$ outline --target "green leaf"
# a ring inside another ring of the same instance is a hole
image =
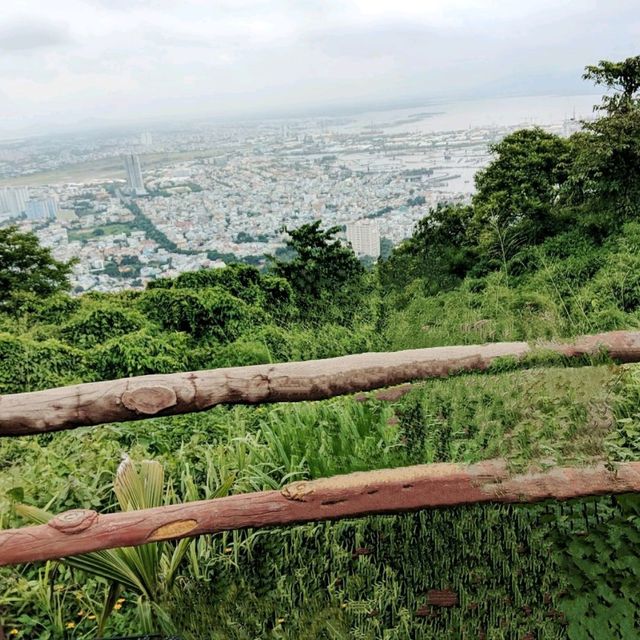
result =
[[[21,487],[16,487],[9,489],[6,493],[7,497],[13,501],[18,502],[22,502],[24,499],[24,488],[20,486]]]

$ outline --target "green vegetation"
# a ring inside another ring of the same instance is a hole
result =
[[[81,240],[85,241],[89,239],[103,236],[123,234],[129,235],[133,231],[139,228],[132,223],[112,223],[98,226],[88,230],[73,230],[68,232],[68,237],[70,241]]]
[[[640,135],[640,58],[588,67],[585,75],[610,89],[598,119],[567,140],[536,129],[515,132],[494,147],[494,162],[477,176],[477,192],[469,206],[440,206],[419,223],[414,234],[371,271],[365,271],[351,251],[318,223],[291,230],[287,248],[271,259],[268,273],[242,264],[157,281],[145,291],[70,297],[64,293],[64,265],[52,268],[50,255],[33,241],[9,235],[4,255],[38,256],[43,260],[0,263],[7,301],[0,312],[0,394],[148,373],[329,357],[349,353],[504,340],[553,339],[615,329],[636,329],[640,323]],[[87,638],[155,632],[191,639],[404,638],[571,639],[632,638],[638,636],[640,497],[624,496],[525,506],[481,506],[202,537],[190,542],[152,544],[132,553],[117,549],[101,563],[93,557],[0,570],[0,629],[18,638]],[[219,407],[204,413],[0,441],[0,527],[20,526],[74,506],[102,511],[273,488],[290,481],[356,471],[442,461],[471,462],[502,456],[514,472],[572,465],[640,460],[640,365],[620,366],[597,357],[578,368],[540,352],[519,365],[508,359],[497,361],[488,372],[420,383],[402,398],[386,402],[372,393],[312,403],[250,407]],[[429,604],[430,589],[453,589],[458,601],[450,608]],[[24,286],[40,267],[63,274],[43,288]],[[129,478],[129,498],[122,492],[122,474]],[[117,473],[122,453],[130,457]]]
[[[33,233],[20,233],[15,225],[0,229],[0,289],[4,297],[0,300],[0,311],[17,304],[20,297],[31,296],[34,300],[39,297],[45,297],[58,291],[69,288],[67,279],[73,263],[61,263],[53,258],[50,250],[40,246],[37,236]]]
[[[342,323],[350,323],[361,308],[365,304],[366,289],[364,275],[364,269],[351,249],[346,247],[333,237],[341,230],[338,226],[322,231],[319,220],[294,230],[284,229],[291,238],[285,243],[294,256],[287,260],[272,259],[274,272],[290,283],[296,297],[296,304],[302,317],[307,320],[319,318],[318,309],[322,309],[321,319],[325,321],[329,318]]]
[[[167,251],[171,252],[189,254],[196,253],[193,251],[183,250],[179,249],[175,243],[167,238],[165,234],[161,231],[145,216],[140,208],[135,202],[132,201],[125,205],[131,212],[135,216],[132,225],[145,232],[148,238],[155,241],[159,246]]]
[[[254,238],[251,234],[241,231],[237,235],[235,241],[237,243],[250,243],[255,242],[264,243],[268,242],[268,236],[264,234],[260,234]]]

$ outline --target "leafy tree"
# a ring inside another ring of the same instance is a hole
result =
[[[57,261],[52,257],[51,250],[41,246],[36,235],[32,233],[21,233],[16,226],[0,229],[0,289],[3,293],[3,298],[0,302],[0,308],[10,306],[10,301],[14,294],[30,292],[43,297],[69,288],[68,277],[73,265],[73,261],[65,263]]]
[[[471,207],[459,205],[439,205],[417,224],[412,237],[406,240],[394,249],[389,259],[379,264],[379,275],[382,286],[385,291],[401,289],[417,278],[424,278],[426,290],[432,293],[457,286],[472,266],[475,258],[475,247],[468,234],[469,226],[472,220],[473,211]]]
[[[294,252],[294,257],[287,261],[271,258],[274,274],[286,279],[292,287],[302,317],[309,320],[316,320],[322,317],[333,317],[347,321],[351,319],[361,301],[364,290],[364,269],[351,248],[344,245],[335,235],[340,231],[340,226],[322,230],[320,220],[292,230],[283,228],[290,235],[285,245]]]
[[[149,290],[160,289],[191,289],[200,290],[213,288],[225,291],[245,302],[259,307],[279,318],[287,317],[292,313],[293,299],[293,292],[288,282],[283,278],[268,274],[264,275],[255,267],[244,264],[233,264],[221,269],[202,269],[197,271],[184,273],[175,278],[160,278],[147,284]]]
[[[161,325],[165,330],[185,332],[197,338],[209,337],[222,342],[230,342],[239,337],[242,333],[264,321],[264,314],[260,308],[250,305],[222,290],[215,288],[209,288],[198,291],[185,289],[156,289],[146,292],[140,302],[141,309],[150,318]]]
[[[387,259],[391,254],[393,250],[394,246],[393,241],[390,239],[385,237],[381,237],[380,244],[380,259],[383,260]]]
[[[268,274],[261,277],[260,286],[262,293],[262,301],[261,306],[276,319],[284,320],[290,318],[295,312],[294,296],[292,288],[288,281],[283,278],[273,275]]]
[[[185,369],[190,351],[186,335],[174,332],[155,335],[147,330],[142,330],[135,333],[130,333],[118,338],[114,338],[92,350],[89,357],[89,362],[96,379],[101,380],[143,375],[155,373],[171,373]]]
[[[506,238],[517,239],[521,242],[536,243],[557,231],[558,219],[554,208],[559,188],[567,179],[571,146],[565,139],[537,128],[518,130],[490,148],[495,157],[488,167],[477,173],[475,180],[477,192],[473,199],[474,210],[474,226],[481,245],[486,246],[490,254],[493,247],[504,249]]]
[[[67,320],[80,309],[82,302],[78,297],[72,297],[65,293],[59,293],[51,296],[44,300],[39,299],[38,302],[36,312],[38,320],[59,325]]]
[[[201,289],[217,287],[224,289],[233,295],[239,297],[246,301],[254,301],[258,295],[258,291],[261,279],[261,275],[257,267],[236,263],[223,268],[203,269],[183,273],[175,278],[162,278],[149,282],[148,289]]]
[[[609,114],[630,110],[638,106],[638,99],[637,94],[640,89],[640,56],[634,56],[619,62],[614,62],[603,60],[597,65],[590,65],[585,68],[583,79],[592,81],[597,85],[602,85],[616,92],[612,95],[603,97],[600,109],[605,111]]]
[[[85,365],[85,354],[81,351],[53,339],[37,342],[25,336],[17,336],[6,333],[0,333],[0,393],[16,393],[70,384],[77,381],[87,373]]]
[[[576,152],[576,159],[572,172],[570,196],[573,202],[585,206],[589,222],[602,228],[604,235],[622,222],[640,213],[640,55],[620,62],[601,61],[598,65],[587,67],[583,77],[614,91],[612,95],[606,95],[597,109],[604,113],[603,117],[584,124],[585,131],[575,136],[572,141]]]
[[[119,308],[111,303],[98,305],[73,318],[61,328],[61,333],[66,342],[77,347],[91,347],[142,329],[146,323],[145,318],[138,312]]]

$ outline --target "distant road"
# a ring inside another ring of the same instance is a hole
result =
[[[120,155],[113,157],[67,165],[54,170],[15,177],[0,179],[0,186],[30,186],[59,185],[72,182],[81,183],[97,180],[104,180],[125,179],[126,175]],[[210,157],[215,153],[211,151],[188,151],[186,152],[175,152],[140,154],[140,159],[143,170],[149,168],[157,167],[176,162]]]

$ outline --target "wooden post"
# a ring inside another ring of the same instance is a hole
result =
[[[442,347],[385,353],[367,353],[323,360],[217,369],[205,371],[146,376],[85,384],[41,391],[0,396],[0,436],[28,435],[111,422],[134,420],[199,411],[221,404],[252,404],[322,399],[466,371],[483,371],[498,358],[508,356],[520,359],[539,347],[571,358],[606,351],[615,361],[640,362],[640,332],[625,332],[621,331],[582,337],[569,344],[546,343],[532,346],[523,342],[497,343],[482,345]]]
[[[586,468],[557,468],[541,473],[509,476],[504,460],[493,460],[467,466],[449,463],[443,463],[356,473],[311,481],[293,482],[282,489],[237,495],[222,498],[120,513],[100,514],[90,510],[74,510],[60,514],[44,525],[0,531],[0,566],[57,558],[111,548],[141,545],[150,542],[251,527],[256,528],[375,514],[406,512],[420,509],[476,503],[524,503],[550,499],[563,500],[576,497],[640,492],[640,462],[620,463],[614,471],[602,465]]]

